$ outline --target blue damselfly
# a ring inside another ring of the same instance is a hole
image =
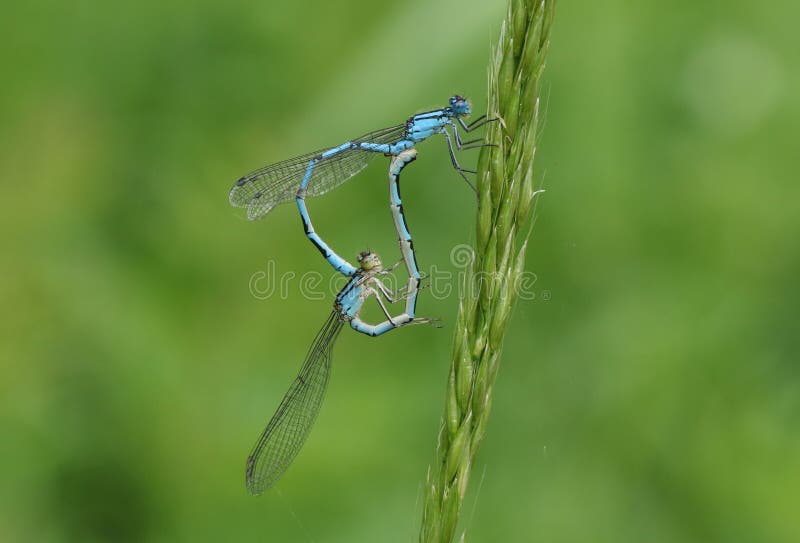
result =
[[[379,278],[395,268],[384,269],[379,257],[371,252],[359,253],[357,268],[334,252],[315,231],[302,194],[296,197],[307,236],[336,270],[350,279],[336,296],[333,309],[314,339],[300,371],[248,457],[246,467],[246,485],[250,493],[259,494],[274,484],[288,468],[305,441],[316,418],[325,394],[330,373],[332,347],[344,324],[348,323],[354,330],[372,336],[377,336],[399,327],[414,324],[431,324],[438,326],[437,319],[415,317],[416,297],[422,277],[418,269],[410,235],[402,209],[399,193],[399,175],[403,168],[416,158],[416,149],[402,150],[391,160],[389,171],[391,208],[403,257],[409,277],[407,286],[395,292],[388,288]],[[360,313],[365,301],[374,296],[387,319],[374,325],[361,320]],[[390,303],[406,300],[405,312],[392,317],[383,299]]]
[[[452,96],[447,107],[411,116],[405,123],[369,133],[334,147],[320,150],[255,170],[242,177],[232,186],[229,196],[231,206],[247,208],[247,218],[254,220],[262,217],[279,204],[288,202],[301,192],[308,196],[319,196],[337,187],[365,168],[372,157],[377,154],[396,155],[435,134],[443,134],[446,140],[453,166],[471,187],[475,188],[465,174],[476,172],[461,167],[454,151],[484,146],[481,139],[462,142],[458,127],[468,133],[493,120],[483,115],[468,124],[463,120],[471,113],[470,105],[464,97]]]

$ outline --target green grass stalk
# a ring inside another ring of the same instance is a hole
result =
[[[554,11],[554,0],[511,0],[490,65],[487,115],[500,119],[487,125],[485,140],[497,147],[485,147],[480,154],[478,169],[479,201],[476,222],[476,239],[472,260],[461,288],[443,420],[439,431],[435,459],[427,473],[420,540],[424,543],[450,543],[455,535],[474,459],[485,434],[502,344],[524,269],[527,244],[531,231],[534,198],[540,191],[535,190],[533,171],[538,132],[540,80],[545,63]]]

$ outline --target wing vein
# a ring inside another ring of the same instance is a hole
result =
[[[258,440],[247,460],[246,483],[249,493],[259,494],[274,484],[284,473],[302,447],[319,412],[329,380],[332,347],[343,325],[337,312],[333,311],[317,334],[306,356],[303,366]]]
[[[232,206],[246,208],[249,219],[254,220],[262,217],[277,205],[293,200],[311,161],[318,158],[329,148],[309,153],[254,170],[237,181],[230,190],[229,199]],[[307,196],[319,196],[337,187],[365,168],[369,162],[378,153],[355,149],[348,149],[316,163],[308,185]],[[349,142],[354,143],[366,142],[381,144],[389,144],[398,142],[406,136],[406,125],[402,124],[366,134]]]

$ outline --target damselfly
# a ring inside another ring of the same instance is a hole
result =
[[[316,336],[307,354],[302,368],[257,442],[247,460],[246,471],[246,485],[250,493],[259,494],[274,484],[287,469],[301,448],[317,416],[326,391],[330,370],[332,347],[345,322],[359,332],[372,336],[378,336],[400,326],[415,324],[439,324],[435,319],[415,317],[416,296],[421,278],[416,262],[413,247],[399,197],[399,174],[404,167],[416,158],[416,149],[402,151],[391,160],[389,172],[392,210],[403,257],[409,276],[408,286],[394,293],[378,278],[393,271],[383,268],[380,258],[372,252],[359,253],[357,268],[335,253],[315,232],[302,195],[297,195],[297,202],[308,237],[335,269],[350,279],[336,296],[333,310]],[[374,296],[386,317],[385,321],[374,325],[366,323],[359,316],[365,300]],[[406,299],[405,313],[392,317],[382,298],[391,303]]]
[[[229,196],[231,205],[246,208],[248,218],[254,220],[262,217],[276,206],[289,201],[302,191],[309,196],[319,196],[337,187],[366,167],[369,161],[375,154],[396,155],[435,134],[443,134],[446,140],[453,166],[471,187],[475,188],[465,174],[476,172],[461,167],[454,151],[484,146],[481,139],[462,142],[458,126],[468,133],[493,120],[483,115],[468,124],[463,120],[471,113],[470,105],[464,97],[452,96],[447,107],[411,116],[405,123],[366,134],[337,146],[317,151],[258,169],[240,178],[231,188]]]

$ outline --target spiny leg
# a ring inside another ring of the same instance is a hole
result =
[[[455,136],[456,148],[459,150],[466,150],[479,148],[486,147],[497,147],[497,144],[484,143],[483,138],[477,138],[466,142],[462,141],[459,131],[456,124],[450,123],[452,127],[454,136]]]
[[[474,130],[483,126],[488,123],[498,121],[500,118],[487,118],[486,114],[483,114],[468,124],[464,122],[463,118],[457,118],[457,121],[462,127],[466,132],[470,132]]]
[[[477,195],[477,190],[473,183],[468,179],[465,173],[478,173],[474,170],[471,170],[462,168],[458,162],[453,147],[451,138],[447,131],[443,130],[442,132],[446,139],[450,156],[453,166],[456,170]]]
[[[394,319],[389,312],[386,306],[376,290],[371,288],[369,290],[374,297],[388,321],[392,323],[392,324],[396,324]]]
[[[452,140],[449,134],[446,130],[443,130],[443,135],[444,133],[447,142],[452,163],[455,169],[461,172],[472,173],[478,173],[474,170],[468,169],[461,167],[456,157],[455,150],[452,143]]]
[[[408,300],[410,297],[415,296],[417,291],[428,287],[428,284],[422,285],[421,280],[415,277],[411,277],[408,284],[394,291],[390,289],[382,282],[376,278],[373,278],[372,282],[376,285],[379,291],[388,302],[393,304],[403,300]],[[407,310],[406,313],[413,315],[414,314]]]
[[[389,268],[384,269],[377,273],[380,275],[388,275],[392,273],[400,264],[404,262],[404,259],[401,258],[401,259],[392,264]]]

